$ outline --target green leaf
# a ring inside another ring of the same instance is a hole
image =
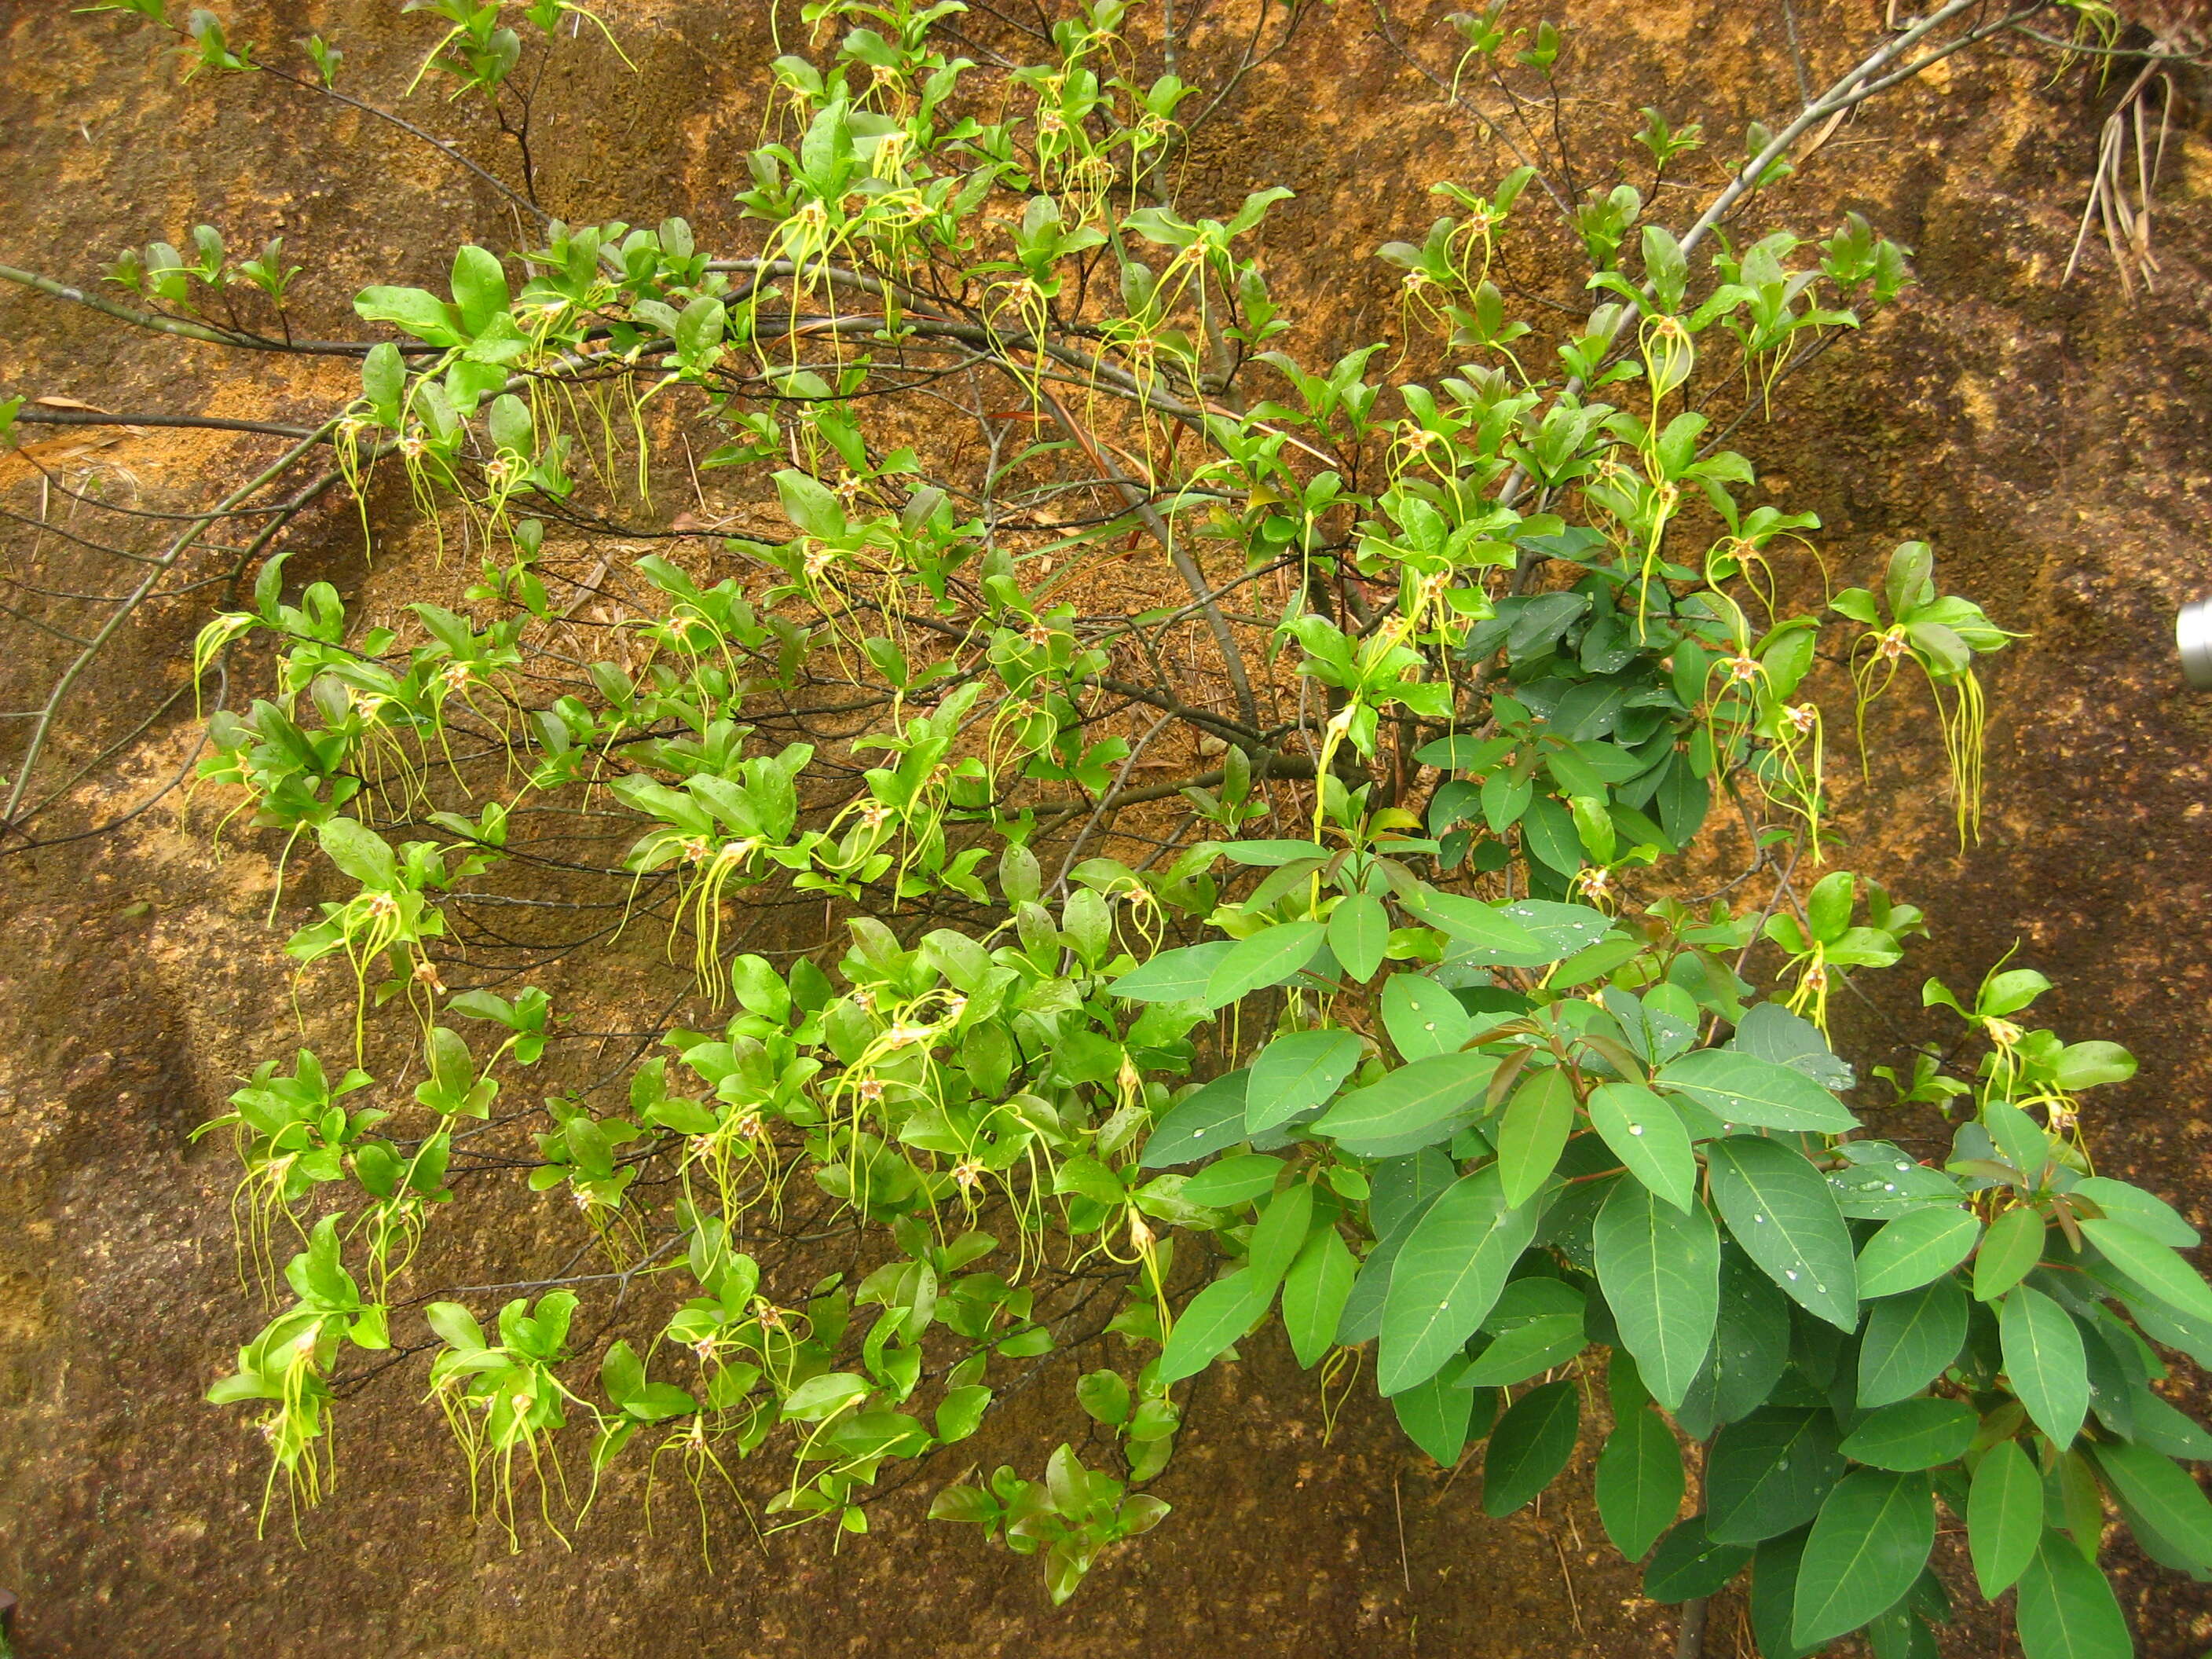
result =
[[[1367,1141],[1413,1133],[1443,1122],[1480,1097],[1498,1062],[1479,1053],[1455,1053],[1419,1059],[1386,1075],[1380,1082],[1345,1095],[1310,1126],[1315,1133],[1340,1139]]]
[[[1243,1268],[1212,1282],[1194,1297],[1175,1322],[1158,1362],[1158,1382],[1163,1388],[1202,1370],[1242,1337],[1265,1311],[1274,1287],[1249,1268]]]
[[[1308,963],[1321,947],[1325,929],[1320,921],[1301,921],[1271,927],[1235,944],[1218,962],[1207,982],[1204,1000],[1215,1008],[1233,1003],[1256,989],[1278,984],[1291,977]]]
[[[355,298],[355,309],[365,320],[391,322],[432,345],[450,346],[460,343],[460,335],[453,327],[451,314],[444,303],[426,291],[415,289],[378,286],[364,289]]]
[[[2110,1177],[2093,1176],[2081,1179],[2069,1189],[2069,1194],[2088,1198],[2105,1212],[2108,1218],[2125,1222],[2160,1243],[2179,1249],[2194,1249],[2201,1241],[2197,1233],[2169,1204],[2142,1189]]]
[[[1222,1159],[1187,1179],[1177,1195],[1192,1203],[1222,1209],[1249,1201],[1270,1191],[1286,1166],[1283,1158],[1263,1154],[1252,1153]],[[1120,1184],[1109,1171],[1107,1176],[1113,1192],[1097,1194],[1102,1201],[1115,1202],[1121,1198]],[[1068,1190],[1056,1182],[1056,1190]]]
[[[1798,1572],[1808,1529],[1805,1529],[1763,1541],[1756,1549],[1748,1602],[1756,1650],[1762,1659],[1805,1659],[1816,1650],[1791,1641],[1790,1631],[1796,1594]]]
[[[2146,1446],[2117,1440],[2093,1446],[2090,1453],[2116,1497],[2148,1522],[2160,1536],[2198,1568],[2212,1568],[2212,1505],[2193,1478],[2167,1456]]]
[[[1713,1594],[1725,1586],[1753,1556],[1750,1547],[1721,1542],[1710,1537],[1705,1515],[1695,1515],[1678,1523],[1662,1538],[1644,1574],[1644,1591],[1651,1600],[1675,1604]]]
[[[473,337],[483,331],[495,313],[504,313],[509,305],[509,289],[499,258],[481,246],[465,245],[455,252],[451,277],[451,289],[466,334]]]
[[[1574,1358],[1589,1344],[1580,1310],[1569,1313],[1550,1315],[1518,1322],[1504,1330],[1463,1371],[1462,1386],[1516,1384]],[[1557,1283],[1524,1280],[1517,1283]]]
[[[1708,1144],[1706,1151],[1714,1200],[1735,1239],[1782,1289],[1810,1312],[1848,1333],[1857,1329],[1858,1309],[1855,1256],[1847,1227],[1824,1177],[1803,1155],[1780,1143],[1754,1136],[1733,1136]]]
[[[1686,1094],[1729,1125],[1748,1125],[1786,1130],[1841,1133],[1856,1126],[1858,1121],[1827,1090],[1796,1068],[1742,1053],[1708,1048],[1688,1053],[1662,1068],[1653,1080],[1658,1087]]]
[[[1299,1365],[1310,1369],[1323,1357],[1334,1344],[1345,1305],[1353,1285],[1358,1265],[1347,1245],[1334,1226],[1326,1226],[1310,1237],[1285,1278],[1282,1289],[1281,1317]]]
[[[2007,1210],[1990,1224],[1975,1260],[1972,1291],[1978,1301],[1994,1301],[2020,1282],[2040,1261],[2045,1243],[2046,1225],[2044,1217],[2033,1208],[2023,1206]]]
[[[2016,1442],[2007,1438],[1985,1451],[1973,1474],[1966,1511],[1971,1555],[1981,1595],[1991,1601],[2012,1585],[2033,1558],[2042,1534],[2045,1502],[2041,1474]]]
[[[1574,1125],[1576,1102],[1571,1078],[1559,1067],[1549,1066],[1534,1071],[1514,1091],[1495,1135],[1498,1164],[1507,1202],[1517,1205],[1535,1195],[1554,1170]]]
[[[1247,1260],[1250,1270],[1272,1289],[1281,1282],[1304,1246],[1314,1212],[1314,1187],[1303,1180],[1284,1189],[1270,1200],[1250,1233]]]
[[[1971,1407],[1957,1400],[1923,1397],[1905,1400],[1877,1409],[1863,1419],[1843,1443],[1842,1452],[1852,1460],[1884,1469],[1905,1472],[1931,1468],[1964,1455],[1973,1438],[1980,1420]]]
[[[1254,1060],[1246,1101],[1246,1127],[1256,1135],[1328,1101],[1358,1064],[1364,1050],[1360,1037],[1349,1030],[1298,1031],[1277,1037]]]
[[[1592,1091],[1587,1103],[1591,1123],[1636,1179],[1681,1212],[1688,1212],[1696,1201],[1697,1164],[1688,1133],[1678,1112],[1665,1098],[1639,1084],[1607,1082]]]
[[[1411,1439],[1437,1464],[1447,1468],[1455,1464],[1469,1437],[1476,1400],[1474,1391],[1455,1385],[1457,1380],[1447,1370],[1392,1397],[1391,1402],[1398,1421]]]
[[[1495,1519],[1514,1512],[1533,1500],[1565,1467],[1573,1452],[1579,1425],[1579,1395],[1572,1379],[1565,1379],[1532,1389],[1512,1406],[1492,1432],[1484,1460],[1483,1510]]]
[[[1409,1061],[1460,1050],[1472,1033],[1468,1012],[1451,992],[1434,981],[1416,974],[1395,974],[1384,985],[1381,1000],[1384,1025],[1401,1056]]]
[[[1814,1519],[1846,1468],[1838,1448],[1840,1436],[1832,1415],[1827,1410],[1771,1407],[1722,1428],[1711,1444],[1705,1481],[1708,1532],[1718,1541],[1751,1545],[1791,1530]]]
[[[1142,1153],[1141,1168],[1170,1168],[1196,1160],[1245,1139],[1249,1132],[1245,1121],[1249,1069],[1240,1069],[1209,1082],[1172,1106],[1159,1120]]]
[[[1377,1391],[1389,1396],[1432,1376],[1474,1333],[1498,1300],[1508,1272],[1534,1237],[1540,1205],[1506,1205],[1493,1164],[1460,1180],[1441,1195],[1416,1224],[1398,1253],[1385,1300],[1377,1359]]]
[[[1390,929],[1389,913],[1381,900],[1364,893],[1353,895],[1340,902],[1328,918],[1327,938],[1330,948],[1353,981],[1364,982],[1371,978],[1382,965]]]
[[[1967,1297],[1954,1279],[1940,1279],[1917,1290],[1871,1303],[1858,1354],[1858,1405],[1869,1410],[1912,1395],[1955,1361],[1966,1335]]]
[[[1626,1560],[1640,1560],[1675,1518],[1685,1491],[1686,1478],[1680,1445],[1662,1418],[1646,1404],[1617,1414],[1615,1425],[1598,1458],[1595,1477],[1595,1498],[1607,1534]]]
[[[1111,982],[1108,988],[1116,996],[1136,1001],[1175,1003],[1203,1000],[1215,969],[1235,946],[1235,941],[1221,940],[1161,953]]]
[[[2026,1659],[2131,1659],[2133,1646],[2124,1614],[2104,1574],[2061,1534],[2047,1530],[2020,1580],[2015,1626]]]
[[[1620,1181],[1599,1212],[1593,1232],[1596,1275],[1621,1337],[1656,1401],[1668,1411],[1678,1409],[1711,1349],[1717,1316],[1720,1246],[1711,1216],[1700,1206],[1684,1214],[1660,1200],[1638,1182]]]
[[[2123,1273],[2158,1299],[2192,1319],[2212,1321],[2212,1287],[2177,1253],[2128,1221],[2109,1218],[2079,1222],[2082,1232]]]
[[[1981,1232],[1981,1224],[1972,1213],[1963,1209],[1932,1208],[1911,1212],[1888,1221],[1859,1252],[1857,1269],[1860,1296],[1869,1300],[1917,1288],[1950,1271],[1970,1255]]]
[[[2054,1299],[2024,1284],[2009,1291],[2001,1306],[2000,1327],[2004,1367],[2014,1391],[2037,1425],[2061,1449],[2071,1444],[2085,1418],[2090,1396],[2086,1353],[2078,1326]]]
[[[1799,1644],[1821,1643],[1856,1629],[1893,1606],[1910,1589],[1927,1561],[1936,1533],[1934,1507],[1927,1475],[1862,1468],[1847,1474],[1823,1504],[1801,1559],[1792,1637]]]
[[[1531,957],[1540,962],[1553,960],[1575,946],[1553,949],[1551,942],[1501,908],[1473,897],[1431,891],[1422,894],[1417,910],[1423,920],[1449,935],[1456,942],[1452,956],[1471,963],[1505,957],[1518,962]]]

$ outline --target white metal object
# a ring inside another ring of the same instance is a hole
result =
[[[2176,642],[2183,672],[2191,686],[2198,690],[2212,690],[2212,596],[2196,600],[2180,609],[2175,624]]]

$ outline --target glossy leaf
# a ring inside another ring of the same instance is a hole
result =
[[[1244,1116],[1247,1129],[1255,1134],[1274,1127],[1328,1101],[1358,1064],[1364,1048],[1356,1034],[1346,1030],[1293,1032],[1274,1038],[1253,1061],[1247,1089]]]
[[[1859,1324],[1856,1259],[1848,1229],[1824,1178],[1803,1155],[1778,1142],[1753,1136],[1733,1136],[1708,1144],[1706,1151],[1714,1200],[1732,1236],[1783,1290],[1810,1312],[1849,1333]]]
[[[1245,1334],[1267,1308],[1274,1287],[1248,1268],[1237,1270],[1209,1285],[1194,1296],[1175,1322],[1158,1362],[1158,1380],[1163,1387],[1201,1371]]]
[[[1871,1299],[1915,1289],[1950,1271],[1971,1254],[1983,1230],[1978,1218],[1963,1208],[1931,1208],[1903,1214],[1886,1223],[1859,1252],[1856,1263],[1861,1297]]]
[[[1510,1268],[1531,1240],[1538,1217],[1536,1205],[1509,1206],[1492,1165],[1463,1178],[1445,1192],[1417,1223],[1396,1257],[1382,1313],[1376,1383],[1381,1394],[1393,1395],[1433,1376],[1474,1332],[1498,1299]]]
[[[1835,1133],[1856,1127],[1857,1120],[1827,1090],[1796,1068],[1746,1054],[1712,1048],[1695,1050],[1662,1066],[1653,1080],[1658,1087],[1688,1096],[1727,1124]]]
[[[1586,1104],[1593,1127],[1636,1179],[1677,1209],[1686,1212],[1696,1201],[1697,1165],[1688,1133],[1677,1110],[1661,1096],[1639,1084],[1605,1083],[1593,1090]]]

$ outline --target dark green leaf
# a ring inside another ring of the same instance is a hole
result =
[[[1245,1119],[1248,1130],[1258,1134],[1326,1102],[1358,1064],[1364,1048],[1358,1036],[1347,1030],[1316,1030],[1291,1033],[1273,1039],[1253,1061],[1246,1096]]]
[[[1315,1133],[1345,1140],[1368,1142],[1419,1132],[1444,1121],[1480,1098],[1497,1066],[1496,1059],[1477,1053],[1453,1053],[1419,1059],[1386,1075],[1380,1082],[1345,1095],[1310,1126]]]
[[[1239,1070],[1212,1080],[1175,1104],[1161,1118],[1146,1143],[1140,1162],[1141,1167],[1159,1169],[1190,1163],[1243,1140],[1248,1133],[1245,1121],[1249,1070]]]
[[[1802,1558],[1809,1528],[1802,1528],[1761,1542],[1755,1553],[1748,1607],[1757,1652],[1764,1659],[1805,1659],[1817,1649],[1792,1641],[1790,1632]]]
[[[1901,1401],[1877,1409],[1861,1421],[1842,1444],[1843,1454],[1856,1462],[1892,1471],[1911,1471],[1931,1468],[1962,1456],[1973,1439],[1979,1420],[1971,1406],[1956,1400],[1922,1397]]]
[[[1644,1595],[1660,1602],[1678,1603],[1715,1594],[1729,1582],[1753,1556],[1751,1547],[1715,1541],[1707,1532],[1706,1517],[1700,1513],[1679,1522],[1662,1538],[1644,1572]]]
[[[1455,1463],[1468,1438],[1476,1395],[1470,1390],[1455,1385],[1457,1379],[1448,1370],[1392,1397],[1392,1405],[1398,1421],[1411,1439],[1438,1465],[1449,1468]]]
[[[1709,1533],[1719,1541],[1752,1545],[1813,1521],[1845,1468],[1838,1449],[1840,1437],[1832,1416],[1826,1410],[1769,1407],[1719,1430],[1708,1456],[1705,1491]]]
[[[1680,1446],[1663,1419],[1647,1404],[1617,1414],[1615,1425],[1597,1460],[1595,1479],[1595,1498],[1605,1531],[1620,1553],[1630,1561],[1639,1560],[1676,1516],[1685,1489],[1685,1473]]]
[[[2191,1477],[2170,1458],[2146,1446],[2116,1440],[2093,1447],[2092,1456],[2118,1498],[2148,1522],[2159,1535],[2193,1565],[2200,1568],[2212,1567],[2212,1504]]]
[[[1493,1519],[1510,1514],[1533,1500],[1565,1468],[1574,1449],[1579,1423],[1579,1395],[1572,1380],[1563,1380],[1531,1389],[1507,1412],[1492,1434],[1484,1462],[1483,1508]]]
[[[1235,941],[1221,940],[1160,953],[1110,983],[1108,988],[1115,995],[1132,1000],[1170,1003],[1203,1000],[1214,970],[1234,945]]]
[[[1796,1068],[1739,1052],[1710,1048],[1693,1051],[1663,1066],[1654,1079],[1657,1086],[1688,1095],[1729,1125],[1749,1125],[1781,1129],[1840,1133],[1856,1126],[1857,1121],[1827,1090]]]

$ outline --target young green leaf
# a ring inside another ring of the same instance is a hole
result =
[[[1206,983],[1203,1000],[1211,1006],[1218,1007],[1235,1002],[1253,991],[1287,981],[1307,964],[1321,947],[1324,931],[1322,923],[1302,920],[1268,927],[1235,944],[1215,964]]]
[[[1391,1403],[1399,1424],[1415,1443],[1437,1464],[1448,1468],[1455,1464],[1469,1437],[1476,1400],[1474,1390],[1457,1386],[1457,1379],[1449,1370],[1393,1396]]]
[[[1400,973],[1385,982],[1381,1000],[1384,1025],[1401,1056],[1409,1061],[1460,1050],[1471,1035],[1470,1018],[1452,992],[1424,975]]]
[[[1549,1066],[1528,1073],[1512,1094],[1495,1136],[1498,1164],[1507,1202],[1517,1205],[1534,1196],[1552,1176],[1574,1125],[1576,1103],[1571,1080],[1562,1068]]]
[[[1358,1265],[1334,1226],[1324,1226],[1310,1237],[1285,1277],[1282,1288],[1281,1311],[1285,1330],[1299,1365],[1310,1369],[1333,1346],[1345,1304],[1351,1292]]]
[[[2197,1320],[2212,1321],[2212,1288],[2179,1255],[2127,1221],[2109,1218],[2079,1222],[2081,1231],[2118,1268],[2146,1291],[2184,1315]]]
[[[1373,977],[1383,960],[1389,932],[1389,918],[1382,902],[1364,893],[1350,896],[1339,904],[1328,919],[1327,938],[1329,947],[1352,981],[1363,983]]]
[[[1992,1302],[2019,1283],[2041,1261],[2047,1228],[2043,1216],[2032,1207],[2021,1206],[2006,1211],[1990,1225],[1975,1260],[1973,1293],[1978,1301]]]
[[[1249,1268],[1243,1268],[1214,1281],[1194,1296],[1175,1322],[1158,1362],[1158,1379],[1162,1388],[1201,1371],[1243,1336],[1266,1310],[1274,1287]]]

